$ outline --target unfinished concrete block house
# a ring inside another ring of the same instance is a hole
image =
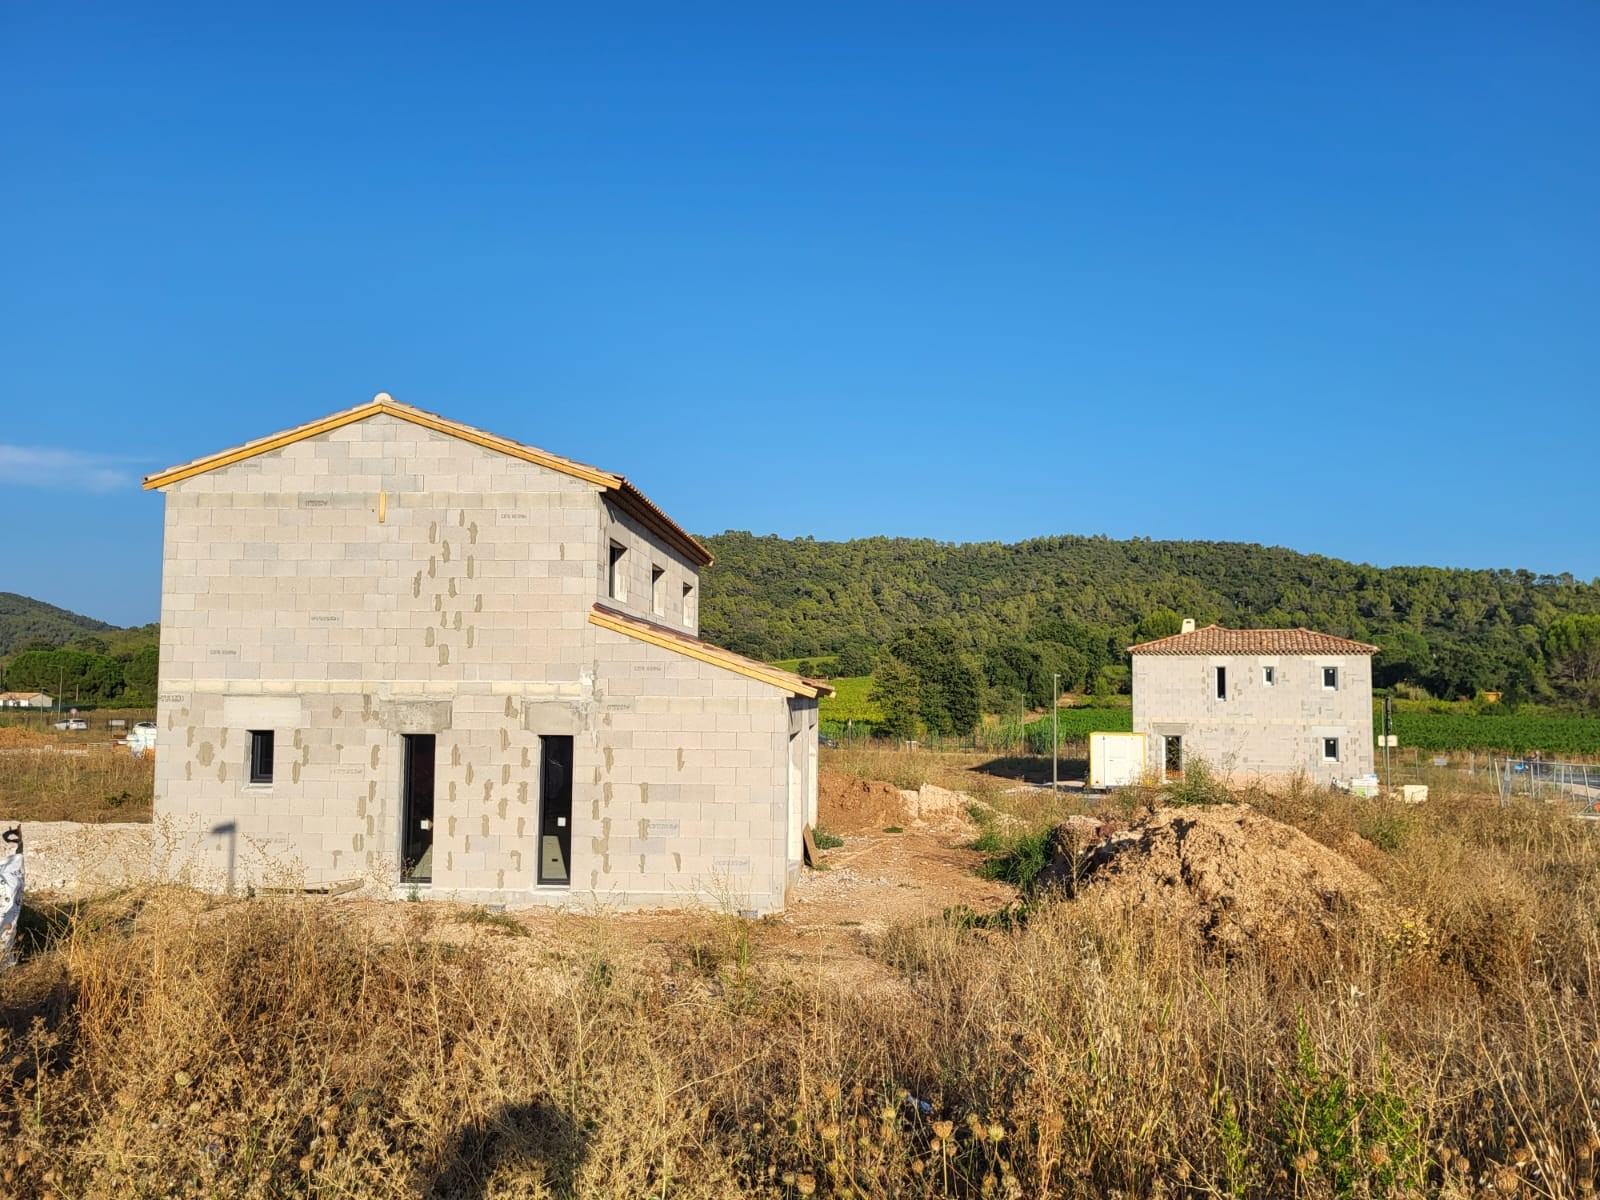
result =
[[[1371,657],[1378,647],[1304,629],[1228,629],[1213,625],[1196,630],[1191,620],[1180,633],[1129,647],[1132,664],[1132,729],[1146,738],[1146,765],[1170,777],[1180,776],[1187,763],[1203,759],[1210,768],[1238,779],[1286,777],[1301,774],[1325,784],[1371,773],[1374,760]]]
[[[628,907],[718,904],[756,913],[779,910],[802,858],[802,827],[816,819],[817,698],[826,687],[702,641],[698,636],[699,573],[712,556],[626,479],[378,396],[370,403],[147,477],[145,485],[166,495],[155,813],[194,848],[185,866],[203,880],[244,884],[277,877],[314,887],[363,882],[394,890],[510,904],[590,902]]]

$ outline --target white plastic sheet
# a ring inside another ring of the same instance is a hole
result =
[[[16,961],[18,931],[21,913],[24,877],[22,853],[0,856],[0,968],[14,965]]]

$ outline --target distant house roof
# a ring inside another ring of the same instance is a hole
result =
[[[1177,634],[1128,647],[1131,654],[1189,655],[1274,654],[1291,655],[1350,655],[1378,653],[1380,647],[1302,628],[1288,629],[1230,629],[1214,624],[1191,632]]]
[[[398,402],[384,392],[368,403],[149,475],[142,481],[145,489],[157,489],[304,440],[379,414],[391,416],[586,481],[614,494],[619,506],[699,565],[711,565],[713,555],[695,538],[675,523],[625,477],[590,466]]]
[[[27,701],[39,699],[50,700],[49,694],[42,692],[5,691],[0,693],[0,702],[9,701]]]
[[[810,679],[746,657],[678,630],[628,615],[596,602],[591,611],[588,621],[593,625],[723,668],[803,697],[812,698],[833,694],[833,688],[821,681]]]

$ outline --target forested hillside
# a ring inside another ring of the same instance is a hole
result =
[[[134,705],[153,704],[156,691],[159,631],[155,624],[124,629],[14,593],[0,593],[0,685],[9,690],[44,691],[54,696],[60,691],[66,701],[87,704],[120,703]]]
[[[924,726],[964,728],[974,712],[973,691],[992,711],[1014,711],[1016,700],[1043,703],[1057,672],[1068,689],[1110,691],[1126,687],[1126,645],[1176,630],[1182,616],[1234,626],[1305,626],[1380,644],[1375,676],[1379,686],[1406,685],[1445,699],[1501,690],[1511,702],[1536,699],[1583,707],[1600,706],[1600,582],[1519,571],[1478,571],[1422,567],[1379,568],[1250,544],[1053,537],[1007,545],[878,538],[833,543],[730,532],[703,538],[718,560],[702,582],[701,629],[707,638],[765,660],[838,656],[828,664],[838,676],[876,675],[880,691],[913,695]],[[0,592],[0,662],[9,687],[53,689],[60,681],[85,701],[147,702],[155,692],[157,627],[124,630],[18,595]]]
[[[103,633],[116,627],[19,594],[0,592],[0,657],[30,644],[47,645],[61,645],[81,635]]]
[[[1236,626],[1304,626],[1379,643],[1378,682],[1412,684],[1446,697],[1487,689],[1591,703],[1600,684],[1600,616],[1574,621],[1563,618],[1600,613],[1600,582],[1526,572],[1409,567],[1379,568],[1254,544],[1062,536],[1016,543],[947,544],[926,540],[875,538],[833,543],[729,532],[703,539],[718,559],[703,581],[702,624],[704,636],[766,660],[846,652],[856,665],[896,643],[908,630],[943,626],[996,687],[1012,668],[1023,677],[1051,657],[1092,686],[1096,669],[1121,663],[1121,648],[1142,634],[1157,635],[1179,615]]]

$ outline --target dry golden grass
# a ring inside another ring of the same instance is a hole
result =
[[[883,780],[903,789],[914,790],[928,784],[964,791],[987,803],[992,803],[1024,778],[1020,772],[1013,777],[1002,771],[991,773],[982,768],[1001,762],[994,753],[985,752],[907,750],[893,744],[868,741],[857,741],[821,751],[822,767],[868,780]],[[1048,760],[1045,760],[1045,778],[1048,779]]]
[[[0,821],[149,821],[152,811],[154,756],[135,758],[124,749],[103,740],[93,745],[82,741],[83,734],[67,735],[14,728],[0,728]]]
[[[1183,932],[1075,901],[1039,904],[1016,930],[953,919],[894,928],[855,972],[796,966],[767,946],[765,926],[724,918],[663,956],[617,938],[618,924],[575,920],[555,945],[424,904],[387,906],[383,922],[361,918],[362,908],[315,900],[210,901],[174,888],[120,896],[78,910],[1,983],[0,1192],[16,1196],[1047,1196],[1587,1196],[1592,1185],[1600,1086],[1600,849],[1593,828],[1544,812],[1447,797],[1419,811],[1301,791],[1253,800],[1332,846],[1348,845],[1418,919],[1409,937],[1350,936],[1245,955],[1215,955]]]

